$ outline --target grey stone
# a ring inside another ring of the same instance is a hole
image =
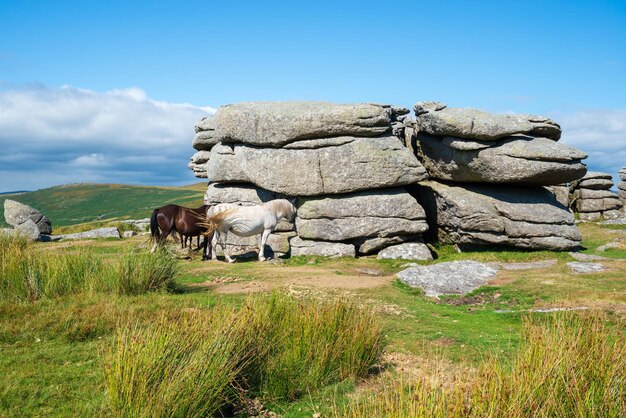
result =
[[[368,104],[338,104],[322,102],[249,102],[219,107],[215,117],[218,139],[224,143],[242,143],[259,146],[279,147],[292,142],[316,138],[346,136],[361,136],[368,137],[377,136],[390,130],[392,115],[392,108],[386,105]]]
[[[475,109],[465,108],[447,108],[444,104],[435,102],[435,105],[424,105],[424,101],[415,105],[417,125],[420,131],[437,136],[449,136],[472,139],[487,140],[493,140],[503,138],[515,134],[530,134],[545,137],[556,140],[560,138],[561,130],[559,125],[550,119],[539,116],[519,114],[494,114]]]
[[[40,240],[41,234],[40,230],[38,226],[34,221],[30,219],[26,219],[25,222],[21,223],[15,227],[16,233],[26,238],[31,241],[36,241]]]
[[[379,252],[377,258],[380,259],[394,259],[417,260],[432,260],[433,257],[428,247],[422,243],[413,242],[411,243],[404,243],[388,247]]]
[[[605,211],[602,213],[602,217],[606,220],[621,220],[625,218],[626,214],[621,210],[617,210],[613,209],[615,210],[609,210]]]
[[[204,131],[214,131],[215,129],[215,120],[213,116],[209,116],[207,117],[203,117],[200,121],[199,120],[195,126],[195,131],[196,133]]]
[[[568,262],[567,264],[570,269],[571,270],[576,273],[594,273],[604,271],[606,268],[601,263],[583,262]]]
[[[461,182],[510,183],[519,183],[537,185],[555,185],[575,180],[583,176],[586,171],[585,165],[580,161],[588,156],[575,149],[546,138],[519,135],[506,137],[496,140],[479,142],[449,137],[438,137],[419,132],[418,137],[420,157],[430,176],[439,179]]]
[[[348,193],[361,190],[391,187],[410,184],[427,178],[426,170],[417,159],[397,138],[389,135],[375,138],[357,138],[346,144],[316,149],[285,149],[257,148],[236,144],[233,149],[219,144],[212,149],[208,169],[208,178],[213,182],[239,182],[252,183],[259,187],[275,192],[293,196],[312,196],[328,194]]]
[[[356,244],[358,249],[358,253],[364,255],[371,254],[384,248],[388,247],[392,245],[400,244],[415,239],[415,237],[405,236],[384,237],[365,238],[356,240]]]
[[[33,221],[36,225],[40,233],[45,234],[50,234],[52,231],[51,221],[39,211],[27,205],[7,198],[4,203],[4,216],[6,223],[15,228],[29,220]]]
[[[543,187],[509,187],[493,185],[455,185],[432,181],[425,181],[418,185],[418,201],[425,209],[430,229],[427,238],[436,239],[444,243],[457,244],[463,247],[478,245],[499,245],[530,249],[540,249],[561,251],[576,249],[580,244],[582,237],[575,225],[573,216],[566,207],[558,203],[552,194]]]
[[[212,148],[210,158],[207,165],[207,177],[211,182],[226,183],[250,183],[250,180],[242,169],[241,166],[240,161],[235,155],[234,149],[230,146],[218,144]]]
[[[50,237],[54,240],[66,239],[71,240],[93,239],[100,238],[120,238],[119,230],[115,227],[106,227],[102,228],[98,228],[93,230],[77,233],[56,235]]]
[[[609,190],[587,189],[583,188],[581,189],[577,189],[573,194],[575,198],[584,199],[599,199],[617,197],[616,195]]]
[[[569,207],[570,203],[569,186],[561,184],[561,185],[546,186],[546,189],[550,191],[555,197],[557,201],[565,207]]]
[[[607,249],[620,248],[621,246],[622,245],[618,242],[611,242],[600,246],[596,248],[596,252],[603,252],[609,250]]]
[[[354,245],[350,244],[318,241],[304,240],[296,236],[290,240],[291,250],[291,255],[293,256],[314,255],[332,257],[355,257],[355,249]]]
[[[211,155],[209,151],[198,151],[192,156],[190,160],[194,163],[197,164],[201,164],[205,163],[210,159],[210,155]]]
[[[581,221],[597,221],[602,219],[602,213],[600,212],[585,212],[587,213],[582,212],[584,213],[579,213],[578,216]]]
[[[136,235],[136,232],[132,230],[127,230],[129,231],[124,231],[122,235],[123,238],[130,238]]]
[[[426,296],[437,297],[441,295],[456,294],[464,294],[486,284],[488,279],[495,277],[497,270],[484,264],[473,261],[454,261],[425,266],[417,266],[408,268],[398,273],[397,276],[400,281],[412,287],[417,287],[422,289]]]
[[[192,144],[193,148],[199,151],[203,150],[206,151],[210,151],[219,141],[215,136],[214,131],[202,131],[195,134]]]
[[[581,178],[581,182],[582,180],[595,179],[601,179],[612,180],[612,176],[610,174],[601,172],[593,171],[588,171],[585,175],[585,176]]]
[[[613,181],[604,179],[590,179],[586,180],[582,180],[574,184],[574,186],[582,188],[593,189],[610,189],[613,185]]]
[[[187,166],[193,173],[195,177],[200,178],[207,178],[207,163],[198,164],[191,162],[189,162]]]
[[[232,203],[247,206],[257,205],[263,203],[276,199],[276,194],[250,184],[231,184],[211,183],[208,187],[205,196],[205,204],[212,205],[216,205],[222,203]]]
[[[388,238],[404,235],[414,236],[419,235],[428,229],[423,208],[418,204],[416,200],[403,189],[395,188],[354,193],[350,194],[303,199],[299,205],[296,225],[299,235],[304,239],[331,241],[342,241],[367,237]]]
[[[586,254],[578,252],[569,252],[568,254],[573,258],[578,261],[587,262],[596,261],[607,260],[607,258],[606,257],[598,256],[599,255]]]

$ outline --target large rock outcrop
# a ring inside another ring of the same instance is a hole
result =
[[[610,174],[598,172],[588,172],[584,177],[579,180],[573,182],[570,186],[570,206],[573,211],[576,212],[581,220],[593,221],[604,219],[609,220],[623,217],[623,212],[621,211],[623,204],[618,195],[610,191],[614,184]]]
[[[404,120],[409,111],[401,107],[373,104],[353,104],[347,105],[318,102],[262,102],[231,105],[220,108],[215,115],[214,136],[219,142],[212,146],[207,165],[207,176],[210,182],[206,197],[206,204],[225,203],[254,204],[280,197],[298,197],[300,206],[297,221],[298,236],[289,238],[295,254],[309,255],[318,254],[348,255],[373,253],[385,247],[414,240],[419,241],[427,226],[422,208],[403,187],[427,178],[426,170],[411,151],[407,149],[399,138],[404,136]]]
[[[415,104],[416,116],[412,132],[416,132],[417,152],[430,176],[438,179],[459,182],[516,183],[528,185],[553,185],[578,179],[586,173],[586,167],[581,161],[588,155],[576,149],[556,142],[560,136],[560,126],[548,118],[525,115],[497,115],[473,109],[447,108],[445,104],[434,102],[421,103]]]
[[[39,211],[27,205],[7,198],[4,203],[4,218],[8,224],[17,229],[21,226],[31,220],[41,234],[52,234],[52,228],[50,220]],[[30,231],[33,230],[32,225],[23,227]],[[29,236],[34,235],[31,232]]]
[[[418,189],[418,200],[425,209],[430,229],[428,236],[444,243],[457,244],[462,247],[494,245],[530,249],[540,249],[560,251],[576,249],[580,245],[582,238],[579,230],[574,224],[574,218],[568,209],[557,201],[553,194],[543,188],[513,188],[505,186],[456,184],[433,181],[420,182]]]

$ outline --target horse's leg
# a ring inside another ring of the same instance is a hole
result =
[[[265,229],[262,234],[259,250],[258,260],[260,261],[264,261],[267,259],[264,257],[264,253],[265,245],[269,236],[271,232],[271,229]]]
[[[223,233],[220,233],[221,237],[222,244],[223,250],[226,260],[230,263],[234,263],[235,261],[230,256],[227,251],[227,239],[228,231],[223,231]]]
[[[219,232],[218,231],[214,231],[213,236],[211,237],[209,245],[211,246],[211,259],[213,260],[217,260],[217,248],[219,236]]]

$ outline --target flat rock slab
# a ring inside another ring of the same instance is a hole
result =
[[[379,252],[377,258],[380,259],[393,259],[416,260],[423,260],[421,261],[433,260],[433,256],[429,249],[425,244],[413,242],[414,243],[405,243],[388,247]]]
[[[290,240],[291,254],[293,256],[311,255],[331,257],[355,257],[356,253],[355,245],[342,243],[305,240],[298,237],[295,237]]]
[[[54,241],[59,240],[65,239],[72,240],[91,239],[100,238],[121,238],[119,231],[116,227],[105,227],[83,232],[70,234],[54,235],[49,236],[50,240]]]
[[[578,273],[592,273],[601,272],[607,269],[603,264],[599,263],[585,262],[568,262],[567,264],[571,271]]]
[[[516,183],[538,185],[555,185],[572,181],[578,179],[586,173],[587,167],[580,161],[588,155],[576,149],[547,138],[520,135],[507,137],[491,141],[479,141],[450,137],[439,137],[420,132],[417,137],[419,143],[420,157],[430,176],[434,178],[459,182],[510,183]]]
[[[367,137],[377,136],[391,129],[393,111],[392,106],[372,104],[339,104],[324,102],[247,102],[219,107],[215,119],[217,138],[224,143],[243,143],[257,146],[272,147],[279,147],[292,142],[314,138],[324,138],[348,135]]]
[[[267,190],[292,196],[316,196],[330,194],[348,193],[363,190],[408,185],[427,178],[426,170],[416,157],[395,136],[385,135],[373,138],[345,137],[345,143],[313,149],[261,148],[238,144],[231,146],[219,144],[212,149],[207,168],[208,177],[211,182],[226,183],[250,183]]]
[[[561,132],[560,125],[548,118],[540,116],[521,114],[495,114],[471,108],[448,108],[445,104],[437,102],[420,102],[415,105],[416,120],[420,131],[439,136],[450,136],[483,140],[494,140],[515,134],[531,134],[535,136],[541,136],[556,140],[560,138]]]
[[[527,270],[547,268],[556,265],[557,261],[556,259],[547,260],[532,262],[518,262],[506,263],[494,262],[486,263],[487,265],[496,269],[499,269],[511,271]]]
[[[473,261],[454,261],[425,266],[410,267],[396,274],[400,281],[412,287],[422,288],[426,296],[435,297],[451,294],[465,294],[477,288],[486,284],[488,279],[495,277],[497,270],[485,264]]]
[[[585,262],[599,261],[603,260],[607,260],[607,257],[600,256],[596,255],[586,254],[578,252],[569,252],[568,254],[573,258],[578,261]]]

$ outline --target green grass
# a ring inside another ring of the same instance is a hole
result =
[[[53,226],[65,226],[102,220],[121,219],[139,219],[149,217],[153,209],[170,203],[193,207],[203,205],[203,196],[206,183],[178,188],[138,186],[107,184],[79,184],[53,187],[15,195],[0,195],[0,207],[4,206],[4,200],[9,199],[15,200],[38,209],[52,221]],[[0,226],[6,226],[3,216],[0,216]]]

